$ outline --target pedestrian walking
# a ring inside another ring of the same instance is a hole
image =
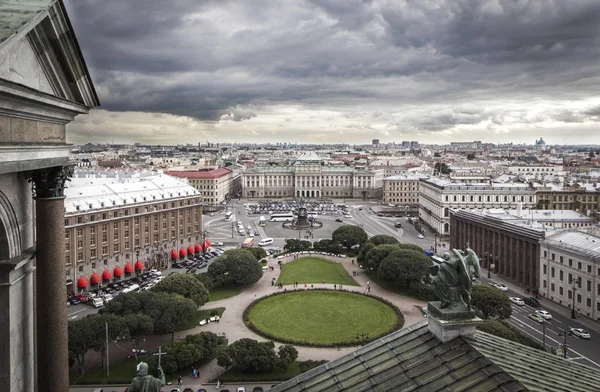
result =
[[[336,284],[334,284],[334,290],[336,290]]]
[[[192,373],[194,380],[196,377],[197,371],[194,367]]]
[[[181,376],[179,376],[178,381],[178,387],[182,387],[183,383],[182,385],[182,380]]]

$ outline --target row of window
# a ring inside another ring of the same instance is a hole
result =
[[[586,264],[587,269],[587,273],[590,274],[592,273],[592,264]],[[556,261],[556,255],[554,252],[550,252],[550,258],[552,261]],[[577,261],[577,268],[578,270],[582,270],[583,265],[581,261]],[[570,257],[568,260],[568,266],[574,268],[573,265],[574,265],[573,261]],[[564,257],[559,255],[558,259],[560,264],[564,264]],[[543,258],[547,259],[548,257],[548,251],[544,249],[543,254]],[[598,274],[600,277],[600,268],[598,268]],[[544,274],[545,272],[546,274],[545,269],[544,269]],[[546,268],[546,265],[543,267]]]
[[[589,308],[593,307],[592,306],[592,299],[588,297],[587,299],[586,297],[586,306]],[[550,293],[556,293],[556,287],[554,283],[550,283]],[[581,304],[582,302],[582,295],[580,294],[576,294],[576,299],[577,303]],[[559,286],[558,289],[558,294],[562,296],[563,294],[564,296],[564,290],[563,286]],[[568,299],[572,300],[573,298],[573,292],[572,290],[568,290]],[[600,311],[600,301],[596,301],[596,306],[598,311]],[[543,288],[547,289],[547,281],[543,279]]]
[[[513,196],[506,195],[502,196],[498,195],[493,196],[488,194],[485,198],[485,202],[525,202],[526,197],[528,197],[529,202],[533,202],[533,196],[522,196],[512,195]],[[475,200],[478,202],[483,202],[484,196],[480,195],[469,195],[468,197],[465,195],[457,196],[459,195],[452,195],[452,201],[457,203],[460,199],[460,202],[475,202]],[[450,195],[445,195],[445,201],[448,202],[450,201]]]
[[[78,216],[75,218],[65,218],[65,226],[68,226],[72,223],[82,224],[88,222],[93,222],[99,220],[104,220],[122,217],[123,216],[129,216],[133,210],[133,214],[147,213],[159,210],[164,210],[168,208],[169,203],[162,203],[162,209],[160,204],[155,204],[151,206],[137,207],[130,209],[126,209],[122,208],[118,210],[99,213],[95,213]],[[188,206],[199,203],[199,199],[195,199],[193,200],[189,199],[185,201],[173,202],[170,203],[170,208],[181,207],[186,205]]]

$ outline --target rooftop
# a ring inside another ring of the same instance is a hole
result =
[[[86,211],[97,210],[160,200],[166,200],[200,194],[197,190],[182,180],[162,174],[148,172],[144,173],[129,173],[79,172],[66,184],[65,195],[65,211],[66,215]]]
[[[477,331],[473,339],[461,337],[442,343],[429,331],[426,320],[415,325],[393,333],[364,346],[351,353],[309,371],[272,388],[273,392],[386,391],[530,391],[556,391],[585,392],[596,390],[600,382],[600,373],[593,369],[545,352],[483,332]]]
[[[547,238],[543,243],[554,246],[554,247],[566,249],[600,259],[600,237],[583,232],[572,230],[562,231]]]
[[[166,175],[182,178],[193,179],[213,179],[225,176],[232,173],[232,171],[228,169],[224,168],[220,168],[211,170],[207,171],[167,171],[163,173]]]

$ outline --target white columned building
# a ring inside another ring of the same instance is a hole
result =
[[[535,189],[527,184],[519,183],[506,183],[502,184],[478,183],[473,184],[457,183],[436,177],[431,177],[426,179],[421,179],[419,185],[419,217],[422,222],[436,233],[442,236],[448,236],[450,232],[450,209],[457,209],[470,210],[477,209],[505,209],[536,208],[536,198]]]

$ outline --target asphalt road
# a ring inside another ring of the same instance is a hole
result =
[[[543,307],[538,308],[534,308],[528,305],[519,306],[512,303],[512,314],[509,323],[524,334],[532,338],[540,343],[544,341],[544,326],[528,317],[532,313],[536,310],[548,310],[553,316],[553,320],[548,320],[545,326],[545,340],[546,346],[559,347],[563,342],[563,337],[559,335],[559,328],[566,330],[570,328],[580,328],[587,329],[575,320],[560,314],[555,313]],[[582,339],[573,335],[567,337],[567,344],[569,348],[567,352],[568,358],[579,363],[598,368],[600,368],[600,334],[588,330],[591,336],[591,339]],[[507,294],[511,297],[518,297],[523,298],[528,295],[509,290]],[[493,279],[482,278],[483,283],[493,282]]]

